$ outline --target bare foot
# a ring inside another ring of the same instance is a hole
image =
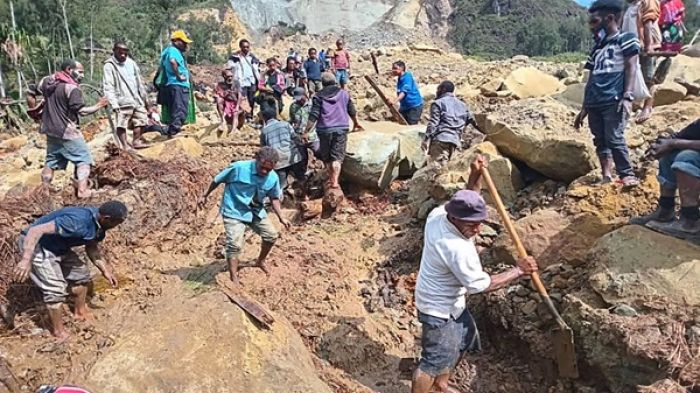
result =
[[[143,149],[151,147],[152,145],[139,140],[133,142],[133,148],[136,149]]]
[[[265,262],[258,262],[256,265],[256,267],[260,268],[268,277],[270,276],[270,272]]]
[[[75,321],[84,322],[89,322],[93,319],[87,309],[82,310],[76,309],[73,315]]]
[[[644,108],[637,117],[635,121],[637,124],[641,124],[645,122],[650,119],[652,112],[653,111],[649,108]]]
[[[70,338],[70,334],[65,330],[60,330],[62,331],[57,331],[52,334],[56,337],[56,342],[59,344],[67,342]]]
[[[238,278],[237,272],[230,272],[230,278],[232,282],[234,285],[239,286],[240,284],[240,282]]]

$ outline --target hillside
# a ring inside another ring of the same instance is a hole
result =
[[[511,56],[518,53],[530,55],[551,55],[556,53],[585,51],[588,47],[589,34],[586,25],[584,8],[569,0],[456,0],[450,20],[451,29],[448,35],[452,44],[466,54],[475,55],[484,55],[488,57]]]

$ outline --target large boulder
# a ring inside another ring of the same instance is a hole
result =
[[[0,143],[0,153],[7,153],[16,151],[20,149],[25,146],[28,142],[27,136],[23,135],[18,136],[3,140]]]
[[[412,175],[418,168],[422,167],[425,161],[425,156],[420,147],[421,139],[420,135],[424,130],[424,126],[404,126],[390,122],[368,123],[366,131],[348,134],[347,154],[342,167],[342,174],[343,179],[370,189],[384,189],[401,174],[407,177]]]
[[[515,70],[510,73],[503,83],[502,89],[511,91],[515,97],[522,99],[552,95],[565,90],[565,85],[559,81],[556,77],[547,74],[533,67],[523,67]]]
[[[534,257],[541,268],[558,263],[566,263],[573,266],[585,264],[587,253],[599,237],[606,233],[608,228],[591,216],[583,214],[575,217],[565,216],[554,210],[547,209],[538,211],[515,222],[516,229],[528,254]],[[491,251],[495,261],[514,264],[517,257],[517,252],[508,233],[503,231],[494,241]]]
[[[184,137],[179,137],[167,141],[155,143],[153,146],[138,151],[139,154],[145,157],[158,160],[167,161],[171,159],[184,156],[196,158],[201,156],[203,153],[203,147],[194,138]]]
[[[586,83],[577,83],[568,85],[564,91],[554,96],[554,98],[563,103],[577,110],[580,110],[583,104],[585,87]]]
[[[675,82],[666,80],[664,83],[656,87],[654,94],[654,105],[658,107],[659,106],[670,105],[675,103],[681,100],[685,97],[687,93],[687,89],[683,86]]]
[[[625,226],[601,238],[591,251],[591,258],[596,260],[596,268],[590,277],[591,286],[608,304],[618,304],[622,303],[634,305],[656,300],[666,303],[685,304],[692,307],[700,305],[700,292],[698,285],[700,281],[700,247],[679,239],[657,233],[640,226]]]
[[[129,393],[134,392],[167,393],[175,392],[188,393],[208,392],[219,393],[234,391],[247,392],[278,392],[282,390],[292,392],[330,392],[329,388],[317,378],[310,355],[298,335],[288,323],[278,316],[270,331],[259,329],[239,307],[232,303],[220,292],[209,292],[196,297],[189,296],[185,293],[179,293],[178,300],[166,299],[157,304],[146,314],[137,314],[124,328],[112,347],[98,359],[87,375],[85,385],[93,391],[104,393]]]
[[[501,108],[487,115],[479,115],[479,123],[487,135],[487,140],[495,144],[505,156],[515,158],[522,161],[535,170],[554,180],[569,182],[590,172],[596,165],[596,157],[589,131],[585,129],[576,130],[572,127],[576,111],[551,98],[523,100]]]
[[[685,56],[687,55],[677,55],[671,59],[671,64],[667,75],[665,79],[666,82],[671,82],[678,78],[680,78],[689,82],[694,82],[700,80],[700,58]]]
[[[431,208],[447,200],[457,191],[465,187],[470,173],[470,164],[478,154],[485,156],[489,162],[489,171],[499,192],[505,204],[510,204],[515,200],[517,193],[523,186],[523,182],[520,173],[510,160],[500,155],[496,147],[488,142],[483,142],[454,155],[449,163],[443,166],[429,165],[421,169],[414,174],[409,183],[409,192],[408,201],[414,213],[420,218],[424,218]],[[483,194],[487,201],[492,201],[490,196],[487,192]]]

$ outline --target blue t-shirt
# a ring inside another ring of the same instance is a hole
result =
[[[321,81],[321,75],[325,70],[322,60],[318,59],[313,60],[308,58],[304,63],[304,68],[306,72],[308,79],[314,81]]]
[[[400,111],[405,111],[419,106],[423,104],[423,98],[411,73],[407,71],[402,74],[398,79],[397,84],[397,95],[403,92],[406,96],[400,102]]]
[[[625,82],[625,59],[638,54],[640,50],[640,42],[633,33],[617,33],[596,45],[588,59],[585,68],[591,71],[585,90],[584,101],[584,107],[595,107],[604,106],[619,102],[623,97]]]
[[[164,68],[167,79],[166,86],[175,85],[189,88],[190,85],[189,80],[189,72],[186,66],[185,60],[179,49],[171,45],[164,49],[161,55],[160,65]],[[177,77],[173,71],[170,62],[171,59],[175,59],[178,65],[178,70],[179,74],[185,77],[185,81],[178,80]]]
[[[102,241],[105,237],[105,231],[99,226],[98,219],[98,208],[88,207],[66,207],[53,212],[42,217],[36,220],[30,227],[55,221],[56,233],[50,234],[44,234],[39,241],[39,245],[43,248],[57,255],[63,255],[69,252],[72,247],[83,246],[95,241]],[[22,234],[26,235],[27,230],[23,230]]]
[[[255,159],[246,161],[238,161],[233,163],[217,175],[213,180],[217,183],[225,183],[220,212],[224,217],[236,219],[245,222],[252,222],[255,216],[261,219],[267,216],[263,203],[266,197],[278,200],[281,196],[281,189],[278,175],[272,170],[266,177],[258,176]]]

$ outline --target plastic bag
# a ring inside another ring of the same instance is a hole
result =
[[[642,71],[641,66],[638,64],[635,75],[634,80],[632,91],[633,96],[635,101],[643,101],[651,97],[650,92],[646,84]]]

